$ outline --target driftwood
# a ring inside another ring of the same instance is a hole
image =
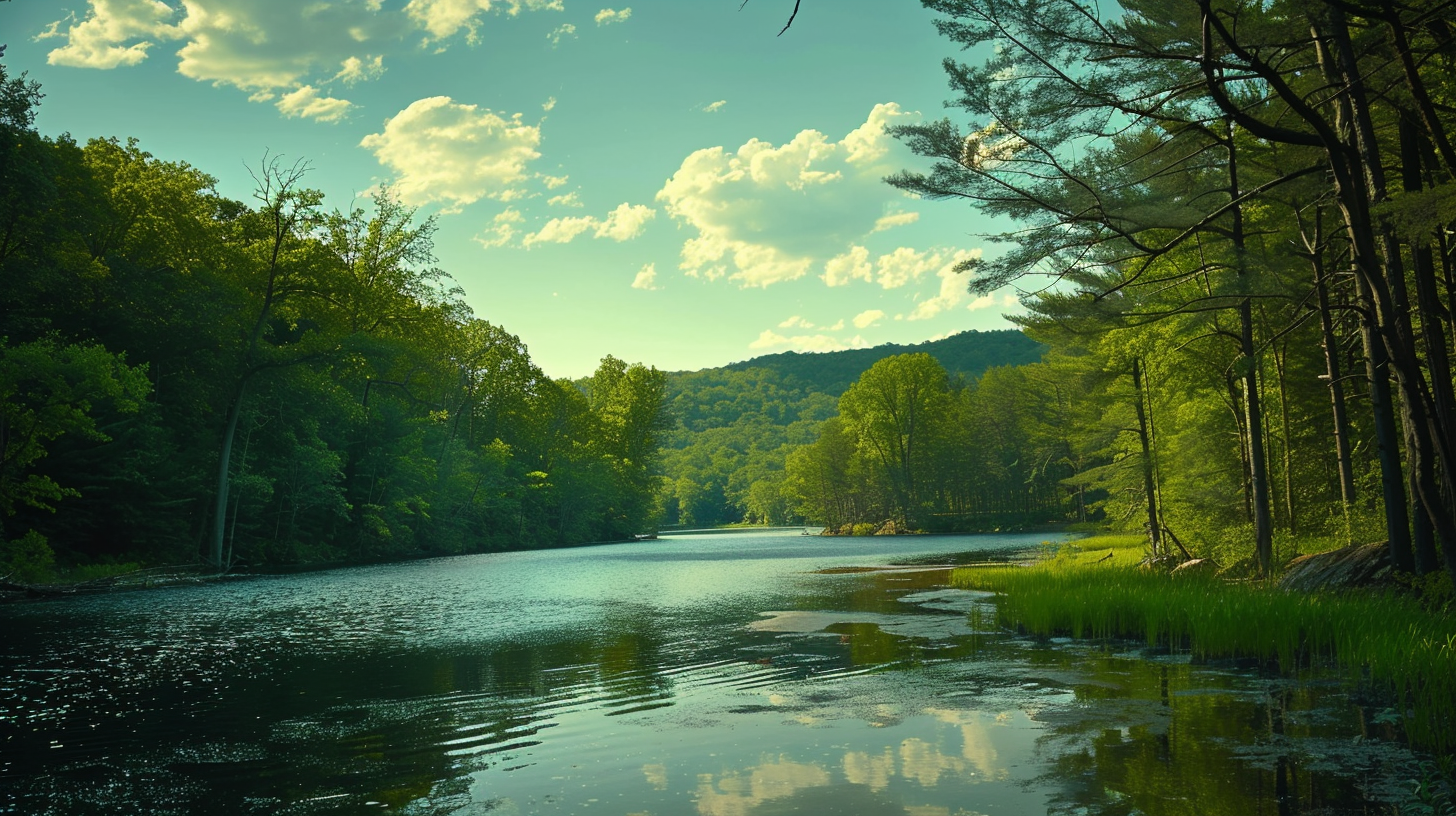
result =
[[[136,570],[125,573],[79,582],[55,584],[29,584],[10,581],[8,576],[0,577],[0,600],[37,599],[141,588],[152,586],[199,582],[207,573],[205,568],[189,565],[172,565]]]
[[[1354,545],[1332,551],[1299,557],[1291,561],[1279,585],[1281,589],[1306,592],[1321,590],[1333,590],[1386,585],[1392,582],[1393,571],[1387,542],[1372,544]]]

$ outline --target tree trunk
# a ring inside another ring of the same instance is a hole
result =
[[[1145,396],[1140,360],[1135,357],[1132,362],[1132,374],[1135,392],[1136,413],[1142,453],[1142,472],[1148,519],[1147,523],[1152,554],[1157,556],[1162,552],[1161,541],[1161,528],[1153,476],[1153,466],[1147,418],[1144,406]]]

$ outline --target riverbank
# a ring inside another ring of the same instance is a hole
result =
[[[1413,743],[1445,755],[1456,751],[1456,618],[1448,608],[1434,608],[1413,597],[1391,591],[1287,592],[1268,582],[1229,582],[1204,573],[1182,576],[1140,567],[1145,540],[1138,536],[1099,536],[1067,543],[1030,566],[981,566],[956,569],[950,580],[957,587],[998,593],[995,616],[1000,625],[1044,637],[1141,640],[1151,647],[1189,654],[1201,662],[1225,659],[1247,662],[1266,671],[1295,676],[1318,670],[1335,670],[1356,691],[1388,704],[1375,715],[1395,723]]]

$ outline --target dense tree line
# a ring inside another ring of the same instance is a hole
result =
[[[790,452],[817,439],[821,422],[835,414],[839,398],[867,369],[880,360],[906,353],[926,354],[956,376],[974,378],[990,368],[1038,361],[1046,347],[1016,330],[979,332],[973,330],[912,346],[889,344],[869,348],[817,353],[786,352],[766,355],[719,368],[668,374],[669,399],[676,425],[665,437],[664,480],[660,502],[663,522],[668,525],[701,526],[730,523],[787,524],[805,520],[796,493],[786,488],[786,464]]]
[[[1086,466],[1061,480],[1065,486],[1103,485],[1123,518],[1143,518],[1157,547],[1169,529],[1238,541],[1264,571],[1273,566],[1278,539],[1312,531],[1352,536],[1362,514],[1377,513],[1397,568],[1414,573],[1456,572],[1456,409],[1449,358],[1456,302],[1450,235],[1456,156],[1450,136],[1456,93],[1456,8],[1441,3],[1203,0],[1185,3],[1125,2],[1114,8],[1072,0],[926,0],[946,37],[984,59],[978,64],[946,61],[956,104],[970,116],[964,127],[946,120],[899,128],[898,135],[935,165],[929,172],[902,172],[890,182],[920,196],[964,201],[1012,226],[1000,237],[1008,251],[966,269],[981,292],[1036,275],[1025,326],[1055,349],[1039,371],[1075,420],[1068,450]],[[919,488],[899,476],[889,491],[920,501]]]
[[[665,375],[607,357],[593,376],[578,384],[544,376],[517,338],[472,314],[432,255],[433,221],[420,220],[385,188],[364,207],[328,211],[321,194],[304,186],[304,166],[268,156],[256,170],[254,200],[242,203],[217,194],[213,178],[186,164],[156,159],[133,141],[42,136],[33,127],[41,89],[0,69],[0,574],[42,578],[53,561],[248,564],[373,559],[624,539],[647,526],[657,488],[660,439],[667,427]]]

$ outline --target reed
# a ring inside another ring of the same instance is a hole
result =
[[[1142,639],[1151,646],[1189,652],[1197,659],[1252,658],[1294,675],[1314,669],[1343,671],[1354,684],[1365,685],[1397,702],[1407,735],[1417,744],[1446,754],[1456,748],[1456,617],[1424,608],[1412,599],[1391,593],[1289,593],[1266,584],[1233,584],[1210,577],[1170,577],[1167,573],[1142,571],[1135,566],[1142,540],[1137,537],[1103,537],[1083,540],[1029,566],[963,568],[951,576],[957,586],[999,593],[998,622],[1035,635]]]

